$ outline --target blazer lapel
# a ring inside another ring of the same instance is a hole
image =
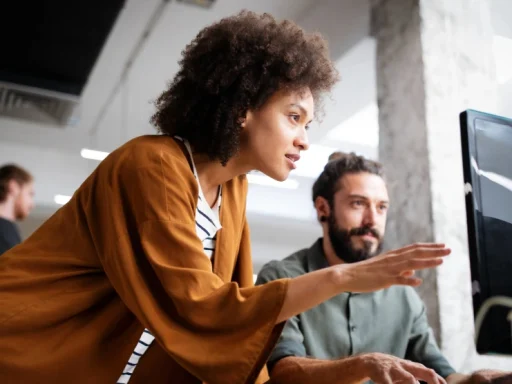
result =
[[[236,262],[237,253],[236,240],[238,239],[237,235],[239,231],[238,224],[238,220],[239,214],[234,203],[237,198],[233,192],[232,183],[228,182],[223,187],[222,198],[220,210],[220,220],[222,227],[217,233],[217,236],[213,258],[213,271],[225,282],[231,281]]]

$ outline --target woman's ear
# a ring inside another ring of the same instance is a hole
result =
[[[243,129],[247,128],[251,124],[250,122],[253,117],[253,114],[251,110],[247,110],[247,112],[241,116],[239,117],[238,122]]]

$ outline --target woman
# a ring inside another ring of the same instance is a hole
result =
[[[181,68],[172,83],[156,102],[157,111],[152,120],[163,135],[139,137],[127,143],[107,157],[77,191],[71,200],[20,246],[10,251],[0,261],[0,382],[5,383],[200,383],[261,383],[267,379],[264,364],[287,318],[310,308],[343,291],[372,291],[394,284],[418,285],[410,271],[435,266],[450,252],[441,245],[414,246],[361,263],[328,268],[295,279],[281,280],[257,287],[253,287],[248,224],[245,217],[247,183],[245,173],[256,169],[279,181],[285,180],[308,143],[306,129],[314,115],[314,103],[335,83],[337,75],[321,36],[306,34],[292,22],[277,22],[270,16],[244,12],[204,29],[184,51]]]

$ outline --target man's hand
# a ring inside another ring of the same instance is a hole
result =
[[[447,383],[450,384],[512,384],[512,373],[508,372],[492,370],[481,370],[477,371],[470,375],[464,375],[459,373],[455,373],[447,377]]]
[[[359,384],[371,380],[377,384],[417,384],[420,380],[430,384],[446,384],[445,380],[432,370],[420,364],[398,358],[390,355],[379,353],[369,353],[333,360],[324,360],[290,356],[282,359],[276,363],[271,372],[271,381],[267,384]]]
[[[434,370],[428,368],[421,364],[398,358],[390,355],[379,353],[371,353],[369,354],[360,355],[362,368],[369,379],[379,384],[391,384],[396,383],[411,384],[415,384],[420,380],[427,382],[429,384],[446,384],[445,380],[437,374]]]
[[[469,384],[495,384],[493,383],[500,384],[512,384],[512,373],[508,372],[492,370],[482,370],[474,373],[470,376],[469,380]]]

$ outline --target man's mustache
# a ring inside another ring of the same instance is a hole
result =
[[[373,236],[378,240],[382,239],[380,234],[375,228],[367,227],[357,227],[359,228],[354,228],[349,231],[349,236],[358,236],[371,235]]]

